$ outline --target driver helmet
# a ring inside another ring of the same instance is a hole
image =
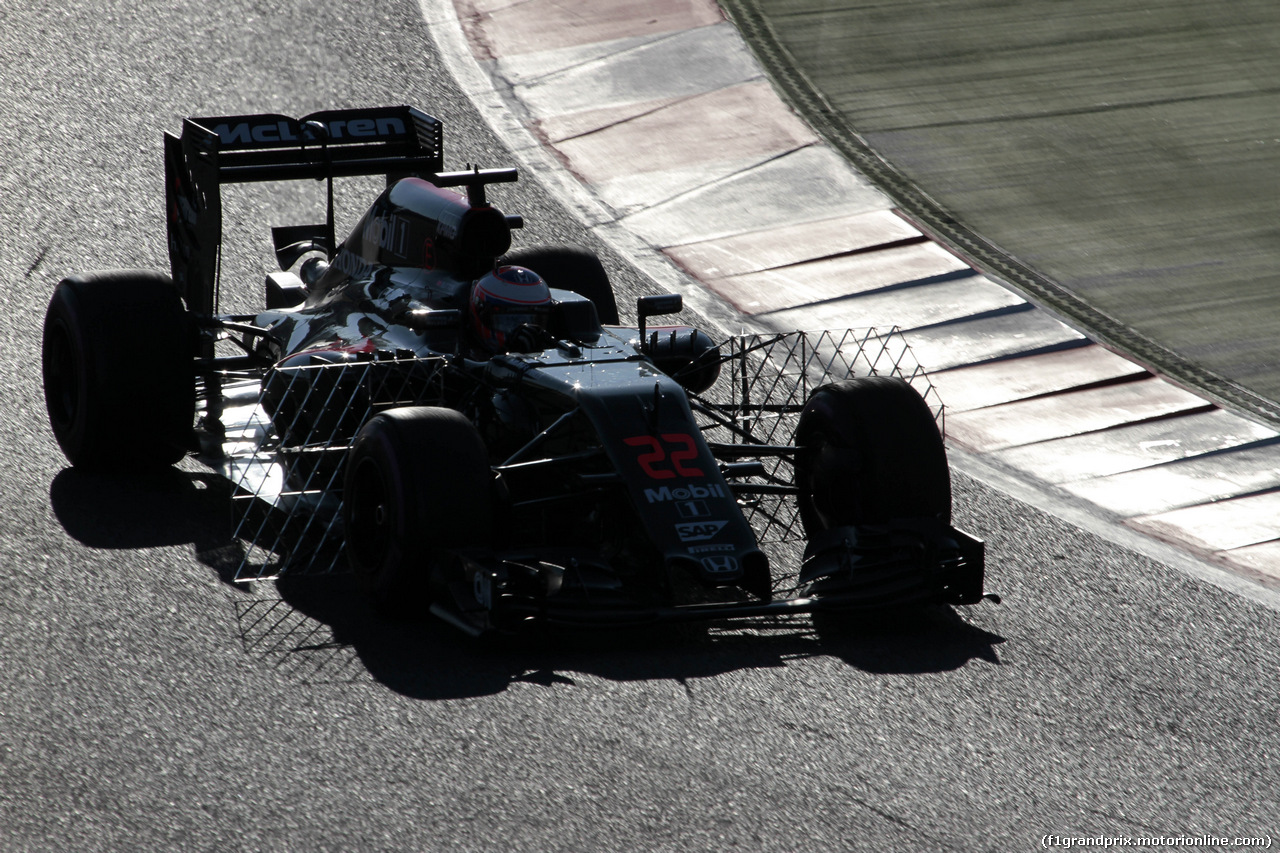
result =
[[[480,343],[491,351],[497,352],[505,350],[513,333],[525,324],[546,328],[552,305],[549,289],[545,281],[534,271],[520,266],[502,266],[478,279],[473,287],[470,300],[471,325]]]

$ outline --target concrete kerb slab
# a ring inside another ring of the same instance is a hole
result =
[[[651,101],[658,98],[686,97],[765,78],[762,71],[742,47],[735,28],[726,22],[710,27],[603,44],[603,54],[576,63],[571,61],[573,50],[555,52],[560,60],[570,62],[563,70],[541,74],[529,73],[527,55],[511,59],[495,58],[495,73],[511,85],[513,95],[538,116],[572,113],[614,105]],[[610,73],[601,73],[606,65]]]
[[[693,187],[667,202],[626,218],[626,226],[653,246],[664,248],[831,218],[891,208],[890,200],[854,171],[836,153],[823,146],[813,145],[783,153],[747,170]]]
[[[1142,526],[1129,526],[1121,516],[1106,513],[1094,505],[1061,491],[1020,469],[1010,469],[1000,464],[990,456],[982,456],[949,446],[948,455],[953,466],[964,473],[1017,499],[1090,532],[1104,540],[1159,561],[1186,574],[1274,610],[1280,610],[1280,590],[1268,584],[1274,579],[1268,567],[1278,548],[1260,555],[1261,563],[1246,574],[1236,569],[1246,565],[1243,559],[1231,565],[1213,559],[1213,548],[1190,541],[1180,533],[1182,525],[1175,523],[1169,530],[1161,530],[1152,519]],[[1071,596],[1071,590],[1063,589],[1064,598]]]
[[[765,271],[810,262],[839,246],[845,255],[896,245],[911,245],[928,241],[921,232],[891,211],[875,210],[864,213],[844,215],[776,228],[770,232],[771,239],[765,240],[756,232],[666,247],[665,253],[687,269],[697,269],[712,277],[721,278]]]
[[[675,0],[611,0],[607,3],[593,2],[588,8],[589,14],[583,14],[584,6],[571,2],[533,3],[523,0],[466,0],[464,8],[484,17],[476,22],[483,31],[483,40],[498,54],[506,56],[516,55],[533,50],[544,51],[577,46],[610,43],[626,37],[682,32],[723,22],[724,18],[716,4]]]
[[[977,314],[912,330],[912,345],[921,361],[937,371],[972,365],[1015,360],[1030,355],[1086,345],[1086,339],[1080,334],[1025,302],[1013,306]]]
[[[888,210],[892,203],[822,144],[785,152],[759,165],[700,184],[696,167],[649,174],[678,188],[677,171],[696,178],[688,190],[664,202],[625,216],[601,195],[599,186],[584,185],[536,131],[549,116],[534,114],[539,109],[562,115],[567,101],[552,96],[551,78],[571,82],[585,66],[572,64],[576,56],[597,72],[610,67],[619,45],[575,45],[551,57],[525,55],[512,62],[476,60],[450,0],[419,0],[429,27],[456,77],[499,137],[507,141],[524,167],[557,194],[593,233],[631,261],[658,289],[682,293],[688,304],[728,331],[756,328],[796,327],[817,328],[810,322],[838,311],[780,312],[750,321],[685,273],[705,278],[683,249],[691,245],[746,238],[802,223]],[[1015,490],[1006,462],[955,447],[957,468],[1018,496],[1034,491],[1032,502],[1114,541],[1176,565],[1198,564],[1188,572],[1239,592],[1242,580],[1196,558],[1242,566],[1274,582],[1280,574],[1266,562],[1277,552],[1253,541],[1237,561],[1199,546],[1191,530],[1178,531],[1178,518],[1126,519],[1046,481],[1029,470],[1020,471],[1024,485]],[[1008,359],[1010,373],[1018,373],[1017,357],[1086,345],[1082,336],[1017,299],[980,313],[942,318],[910,333],[917,359],[936,370]],[[593,90],[591,107],[662,108],[682,96],[655,86],[614,81]],[[744,44],[725,38],[725,28],[717,23],[714,36],[633,38],[622,63],[634,63],[643,53],[672,57],[658,48],[659,44],[714,44],[740,58],[749,53]],[[1195,404],[1160,403],[1173,389],[1154,394],[1158,418],[1197,409]],[[535,69],[557,69],[536,81],[503,79],[514,68]],[[800,156],[825,161],[824,169],[794,168]],[[855,191],[832,199],[831,182],[855,187]],[[727,64],[726,82],[744,76],[736,60]],[[1174,541],[1190,550],[1178,559],[1162,540]],[[1250,597],[1270,603],[1274,600],[1248,583]],[[972,419],[1000,421],[1001,414],[983,411]],[[660,252],[664,249],[691,269],[681,270]],[[1041,437],[1046,448],[1061,439],[1050,431]],[[1016,461],[1034,464],[1037,454],[1025,451]],[[806,192],[828,200],[830,206],[808,200]],[[771,193],[777,203],[762,207],[759,201]],[[1083,477],[1079,484],[1115,471]],[[825,167],[833,166],[837,177],[829,178]],[[1016,398],[995,406],[1021,403]],[[778,180],[767,179],[772,167]]]
[[[1221,502],[1257,493],[1280,489],[1280,444],[1273,440],[1251,446],[1234,448],[1232,452],[1199,456],[1175,460],[1162,464],[1066,484],[1064,488],[1091,502],[1128,518],[1151,516],[1189,507]],[[1233,537],[1234,547],[1260,544],[1264,540]],[[1251,529],[1260,527],[1256,522],[1250,522]],[[1266,538],[1267,531],[1262,529],[1258,534]]]
[[[968,270],[895,284],[844,297],[807,303],[799,306],[757,313],[757,319],[766,319],[775,326],[811,327],[880,326],[897,325],[915,339],[915,330],[1018,307],[1023,303],[1018,297]],[[930,362],[930,371],[935,369],[936,362]]]
[[[1083,389],[1072,389],[1056,394],[1012,401],[995,406],[955,413],[949,417],[949,435],[974,452],[984,453],[1076,435],[1099,432],[1132,423],[1173,417],[1185,413],[1208,410],[1212,405],[1185,391],[1145,374],[1139,378],[1119,384]]]
[[[1274,429],[1242,419],[1220,408],[1175,419],[1153,421],[1082,436],[1058,439],[1045,446],[1024,446],[994,453],[992,457],[998,462],[1014,469],[1035,467],[1041,477],[1057,485],[1120,474],[1176,461],[1245,447],[1260,442],[1277,440],[1277,433]]]
[[[948,411],[959,412],[990,407],[1019,400],[1061,393],[1068,390],[1134,379],[1146,374],[1141,368],[1099,346],[1090,344],[1019,358],[1019,370],[1013,372],[999,362],[973,365],[935,372],[935,382],[940,383],[940,392],[947,401]]]

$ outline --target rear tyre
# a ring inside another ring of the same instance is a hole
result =
[[[538,273],[550,287],[574,292],[589,299],[594,303],[599,321],[606,325],[618,325],[619,317],[615,296],[607,274],[597,255],[587,250],[570,246],[548,246],[517,250],[505,256],[504,263],[526,267]]]
[[[484,444],[471,422],[453,410],[431,407],[407,407],[388,410],[370,419],[356,437],[348,456],[344,488],[345,537],[348,558],[379,610],[400,618],[424,612],[430,603],[432,576],[446,563],[449,549],[487,544],[492,536],[492,474]]]
[[[950,524],[952,502],[949,471],[943,441],[929,406],[907,382],[894,377],[861,377],[830,384],[815,391],[800,415],[795,438],[797,449],[795,468],[801,518],[808,537],[835,527],[886,524],[894,520],[931,518]]]
[[[43,323],[42,367],[46,405],[53,434],[73,467],[118,471],[159,468],[175,463],[192,448],[195,399],[193,327],[170,277],[149,271],[123,270],[72,275],[57,284]]]

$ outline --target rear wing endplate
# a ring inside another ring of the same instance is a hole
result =
[[[191,118],[184,120],[181,137],[166,133],[164,143],[167,227],[170,262],[174,282],[191,311],[205,315],[214,314],[221,238],[220,186],[227,183],[313,179],[329,181],[329,241],[332,246],[332,178],[384,174],[389,181],[409,176],[427,177],[443,171],[442,122],[410,106],[322,111],[297,119],[277,114]]]

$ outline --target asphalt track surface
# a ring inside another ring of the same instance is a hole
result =
[[[226,3],[188,11],[132,2],[22,9],[0,5],[0,76],[12,129],[0,139],[0,349],[4,512],[0,529],[0,848],[7,850],[795,850],[799,849],[1008,850],[1038,847],[1044,836],[1275,836],[1278,830],[1277,611],[1102,540],[966,477],[956,477],[957,522],[989,541],[989,584],[1006,603],[821,636],[807,627],[650,633],[510,646],[480,646],[436,624],[380,623],[344,578],[241,590],[227,582],[226,492],[194,466],[145,483],[97,479],[68,470],[45,425],[37,365],[40,323],[51,286],[66,272],[117,266],[165,267],[159,135],[186,115],[276,110],[296,115],[335,105],[413,102],[445,119],[448,163],[504,164],[504,151],[442,72],[416,4]],[[229,244],[224,281],[248,283],[227,296],[251,302],[270,258],[266,226],[313,215],[320,195],[262,188],[243,192],[225,217]],[[527,215],[531,243],[575,236],[575,221],[527,175],[505,208]],[[648,284],[597,246],[616,269],[620,291],[631,297]]]

